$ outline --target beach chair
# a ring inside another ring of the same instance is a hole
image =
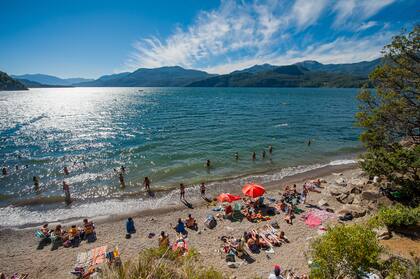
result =
[[[241,211],[242,209],[242,205],[239,203],[235,203],[233,209],[232,217],[232,221],[242,221],[242,220],[244,216]]]

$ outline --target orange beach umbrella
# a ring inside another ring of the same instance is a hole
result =
[[[243,194],[245,195],[253,198],[261,196],[265,193],[265,190],[263,186],[257,184],[251,183],[250,184],[246,184],[242,189]]]
[[[229,193],[221,193],[217,198],[218,201],[221,202],[228,202],[230,203],[237,200],[240,200],[241,198],[240,196],[236,196]]]

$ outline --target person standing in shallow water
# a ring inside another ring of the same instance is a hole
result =
[[[144,180],[143,184],[147,192],[150,192],[150,179],[146,176],[144,179]]]
[[[69,171],[66,165],[63,170],[65,175],[69,175]]]
[[[311,144],[311,139],[309,139],[307,143],[307,146],[310,146]]]
[[[252,160],[255,161],[256,159],[256,154],[254,151],[252,154]]]
[[[183,183],[180,183],[180,200],[185,200],[185,187]]]
[[[124,166],[122,165],[120,169],[121,169],[121,173],[125,174],[125,170],[126,171]]]
[[[7,168],[5,166],[4,168],[3,166],[2,171],[3,176],[7,176],[8,174]]]
[[[266,152],[264,149],[262,152],[262,157],[264,160],[266,156]]]
[[[123,173],[119,173],[119,179],[121,188],[125,188],[125,183]]]
[[[237,151],[235,154],[235,160],[238,161],[239,159],[239,155]]]
[[[208,159],[206,162],[206,167],[209,168],[210,168],[211,164],[210,160]]]
[[[37,192],[38,194],[39,190],[39,185],[40,183],[39,178],[38,176],[34,176],[33,179],[34,184],[34,188],[35,192]]]
[[[273,150],[273,149],[272,145],[270,145],[269,148],[269,153],[271,157]]]
[[[65,194],[65,201],[68,206],[71,202],[72,202],[70,193],[69,184],[64,181],[63,182],[63,190]]]

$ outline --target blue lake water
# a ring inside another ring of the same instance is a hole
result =
[[[326,164],[331,161],[354,158],[361,148],[358,138],[359,130],[354,127],[354,116],[357,109],[356,89],[292,88],[50,88],[16,92],[0,92],[0,164],[8,167],[9,175],[0,178],[0,216],[6,216],[17,210],[7,206],[18,200],[29,200],[33,198],[51,198],[63,195],[62,181],[66,180],[70,185],[73,197],[83,206],[83,201],[106,200],[141,191],[141,184],[144,176],[150,176],[153,189],[169,189],[183,182],[192,186],[202,181],[226,180],[230,178],[264,172],[285,174],[284,170]],[[113,170],[123,164],[127,170],[125,177],[127,186],[124,191],[119,188],[119,181]],[[41,194],[33,192],[33,175],[39,175],[41,182]],[[19,214],[25,221],[25,214],[34,214],[34,209],[27,205]],[[212,167],[208,169],[204,167],[207,158],[211,160]],[[273,145],[274,152],[270,159],[268,145]],[[251,161],[251,155],[254,150],[257,154],[257,161]],[[69,176],[63,174],[63,166],[69,167]],[[264,148],[268,154],[266,159],[260,158]],[[235,152],[240,153],[238,162],[234,157]],[[306,144],[310,138],[311,146]]]

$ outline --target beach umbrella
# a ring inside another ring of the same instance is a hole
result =
[[[221,193],[217,198],[218,201],[221,202],[230,202],[228,203],[238,200],[242,199],[241,198],[240,196],[236,196],[229,193]]]
[[[246,184],[242,189],[243,194],[250,197],[255,198],[261,196],[265,193],[265,190],[263,186],[257,184],[251,183],[250,184]]]

